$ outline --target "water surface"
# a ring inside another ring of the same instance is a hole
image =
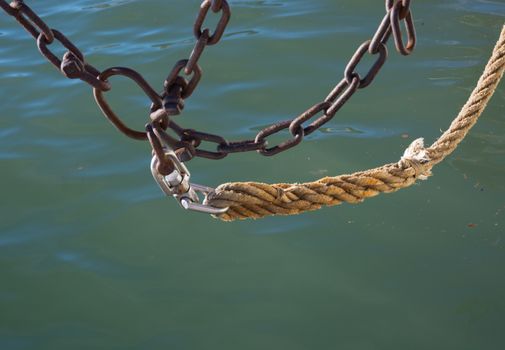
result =
[[[435,177],[408,190],[376,198],[357,206],[345,205],[295,217],[225,224],[200,214],[183,212],[172,199],[163,197],[149,174],[149,146],[125,138],[113,129],[95,106],[90,89],[82,83],[66,80],[39,55],[33,40],[10,17],[0,15],[0,167],[0,350],[116,349],[473,349],[499,350],[504,348],[505,184],[505,118],[505,85],[501,85],[481,120],[453,156],[434,170]],[[418,136],[432,142],[449,124],[470,93],[490,53],[505,18],[505,5],[502,1],[430,0],[412,2],[419,40],[415,53],[405,59],[391,49],[390,59],[373,85],[357,94],[332,122],[306,139],[303,145],[271,159],[252,154],[231,156],[222,161],[194,160],[189,165],[196,182],[212,186],[229,181],[246,180],[295,182],[359,170],[398,160],[406,146]],[[202,60],[204,79],[180,118],[183,125],[221,134],[230,140],[251,138],[259,129],[278,120],[291,118],[326,96],[341,76],[346,63],[357,47],[370,37],[385,12],[382,1],[279,0],[259,1],[230,1],[234,15],[221,44],[207,49]],[[96,67],[128,66],[140,71],[154,86],[159,88],[176,60],[187,57],[193,45],[192,24],[200,1],[145,1],[26,1],[52,25],[70,37]],[[131,124],[140,128],[146,122],[148,101],[132,83],[116,77],[110,97],[115,109]]]

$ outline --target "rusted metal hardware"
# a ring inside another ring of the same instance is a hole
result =
[[[258,150],[258,152],[266,156],[271,156],[287,150],[301,143],[304,137],[310,134],[331,120],[336,114],[354,94],[357,90],[369,86],[378,74],[388,57],[388,53],[386,45],[392,33],[397,49],[402,55],[411,54],[416,42],[416,36],[410,6],[410,0],[386,0],[386,14],[372,38],[362,43],[351,58],[344,71],[344,79],[338,83],[324,101],[313,106],[299,116],[289,121],[283,121],[265,128],[257,134],[256,141],[262,141],[266,142],[266,138],[288,128],[293,138],[274,146]],[[379,56],[363,78],[356,71],[366,53]],[[403,19],[406,23],[408,43],[404,46],[400,27],[400,23]],[[306,127],[301,124],[309,122],[312,118],[317,118]]]
[[[194,35],[198,41],[203,34],[202,27],[208,14],[210,8],[212,7],[213,12],[217,13],[217,12],[221,11],[221,17],[213,33],[209,37],[206,45],[214,45],[218,43],[223,35],[226,28],[231,17],[231,11],[229,6],[226,0],[217,1],[213,0],[204,0],[201,5],[197,18],[194,25]]]
[[[410,0],[401,0],[403,1],[398,1],[392,5],[390,12],[390,18],[392,31],[394,38],[396,49],[403,55],[410,55],[415,47],[416,41],[416,36],[415,27],[412,14],[410,10]],[[408,41],[406,45],[403,44],[402,33],[401,34],[400,24],[401,20],[405,20],[406,34],[407,32]]]
[[[41,53],[68,78],[82,80],[92,86],[96,101],[103,113],[120,132],[133,139],[147,140],[147,133],[128,127],[109,105],[103,93],[111,89],[109,78],[114,75],[123,75],[135,81],[152,102],[149,114],[153,125],[171,129],[180,139],[170,138],[170,146],[186,160],[196,157],[202,157],[212,159],[221,159],[232,153],[255,151],[266,156],[271,156],[287,150],[301,143],[304,137],[311,134],[332,119],[358,89],[363,89],[371,84],[387,60],[388,53],[386,45],[392,35],[397,51],[404,56],[413,52],[416,42],[416,34],[409,0],[385,0],[386,14],[371,39],[360,45],[348,63],[344,71],[344,78],[337,84],[324,101],[318,103],[294,119],[280,122],[265,128],[258,133],[254,140],[236,141],[228,141],[220,136],[181,127],[172,121],[171,117],[181,114],[185,105],[185,100],[191,96],[197,87],[202,77],[202,69],[198,63],[206,47],[217,44],[222,38],[231,17],[231,10],[227,0],[204,0],[201,4],[193,27],[196,43],[188,59],[183,59],[177,62],[164,82],[164,91],[160,96],[138,72],[129,68],[119,67],[108,68],[102,72],[87,63],[83,54],[63,33],[49,27],[23,0],[17,0],[10,3],[0,0],[0,7],[8,14],[14,17],[37,41],[37,45]],[[357,71],[362,59],[367,54],[378,55],[375,62],[363,78]],[[289,130],[291,138],[276,145],[269,145],[267,138],[284,130]],[[60,60],[48,47],[55,41],[59,42],[68,50]],[[204,24],[211,11],[220,16],[214,29],[204,28]],[[215,143],[215,150],[201,149],[202,143]],[[407,43],[402,39],[401,21],[405,23]]]
[[[138,72],[129,68],[121,67],[113,67],[107,69],[98,75],[97,79],[106,83],[110,77],[118,75],[126,77],[134,81],[139,86],[152,102],[152,109],[160,109],[162,106],[162,98]],[[108,120],[120,131],[128,137],[139,140],[146,140],[148,135],[143,131],[137,131],[126,126],[109,105],[105,98],[103,91],[95,87],[93,91],[96,102]]]
[[[331,120],[336,114],[357,91],[370,85],[383,67],[388,56],[387,43],[392,35],[396,49],[402,56],[411,54],[416,44],[416,33],[409,0],[385,0],[386,13],[373,37],[360,45],[347,64],[342,79],[324,100],[314,105],[297,117],[271,125],[258,132],[254,140],[228,141],[221,136],[181,127],[171,117],[181,114],[185,105],[185,100],[193,94],[203,76],[199,61],[206,47],[217,44],[222,38],[231,17],[231,10],[227,0],[204,0],[201,4],[193,26],[196,42],[188,59],[178,60],[165,80],[163,92],[159,94],[136,70],[124,67],[113,67],[100,71],[87,62],[83,53],[61,32],[48,26],[23,0],[15,0],[10,3],[0,0],[0,7],[9,15],[14,17],[35,39],[42,55],[69,79],[79,79],[92,86],[96,102],[108,120],[126,136],[139,140],[149,140],[153,149],[153,174],[165,193],[176,195],[180,192],[188,194],[177,198],[184,207],[201,211],[212,210],[199,203],[198,198],[193,192],[208,193],[208,188],[196,185],[189,188],[189,174],[183,163],[197,157],[221,159],[232,153],[255,151],[266,156],[272,156],[300,144],[305,136],[309,135]],[[106,100],[104,92],[111,90],[110,77],[120,75],[134,81],[152,102],[149,112],[150,122],[146,131],[139,131],[126,125],[121,117],[114,112]],[[363,77],[358,72],[358,68],[366,53],[377,57],[375,62]],[[270,145],[266,139],[287,129],[292,136],[276,145]],[[51,51],[50,46],[57,41],[67,50],[61,59]],[[203,27],[211,12],[219,17],[214,30]],[[400,22],[404,22],[407,41],[405,45]],[[216,145],[214,149],[202,149],[204,143]],[[169,175],[175,178],[166,180]]]
[[[287,150],[301,143],[304,137],[312,133],[331,120],[336,114],[357,91],[370,85],[378,74],[387,60],[388,52],[386,45],[392,34],[398,52],[405,56],[411,53],[416,43],[416,35],[410,7],[410,0],[385,0],[386,14],[371,39],[364,42],[357,50],[351,58],[344,71],[344,77],[323,101],[316,104],[296,118],[271,125],[261,130],[256,136],[254,140],[229,142],[217,135],[212,135],[198,131],[181,129],[178,125],[171,121],[168,127],[180,136],[179,147],[188,147],[184,152],[188,157],[202,157],[212,159],[221,159],[232,153],[255,151],[266,156],[272,156]],[[194,26],[194,31],[197,42],[190,57],[186,64],[184,73],[189,74],[197,67],[197,62],[206,45],[211,45],[220,39],[229,20],[229,5],[225,2],[205,0],[202,4]],[[208,29],[201,29],[210,8],[214,12],[222,11],[222,17],[212,36]],[[357,72],[357,68],[367,53],[374,55],[378,55],[376,61],[363,77]],[[284,130],[289,130],[291,138],[276,145],[269,145],[267,139]],[[206,141],[217,144],[216,151],[199,149],[202,141]],[[408,43],[404,45],[400,27],[401,21],[405,21]],[[171,99],[174,114],[179,114],[182,109],[177,102],[184,99]],[[303,126],[307,121],[309,125]],[[179,66],[175,65],[179,72]]]

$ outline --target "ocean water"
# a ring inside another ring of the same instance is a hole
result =
[[[434,177],[409,189],[378,197],[357,205],[344,205],[294,217],[279,217],[225,224],[202,214],[183,211],[173,199],[162,196],[149,171],[150,153],[148,144],[124,138],[103,118],[87,85],[66,79],[40,56],[33,39],[12,19],[2,13],[0,23],[0,350],[118,349],[321,349],[459,349],[502,350],[505,346],[505,184],[505,84],[501,85],[478,124],[450,158],[434,169]],[[489,56],[505,20],[505,3],[500,0],[428,0],[411,2],[419,41],[413,56],[402,57],[390,46],[390,57],[374,84],[356,94],[332,122],[306,139],[301,146],[270,159],[256,154],[232,155],[221,161],[195,159],[188,164],[195,182],[211,186],[230,181],[299,182],[373,167],[397,160],[411,141],[424,136],[429,144],[446,129],[469,95]],[[344,67],[356,48],[373,34],[384,13],[383,1],[230,0],[233,16],[222,42],[206,50],[201,61],[205,76],[179,120],[182,125],[221,134],[231,140],[249,138],[271,122],[291,118],[323,98],[341,78]],[[50,25],[66,34],[96,67],[125,66],[138,70],[158,89],[176,61],[189,55],[194,43],[192,27],[199,5],[199,0],[27,1]],[[111,103],[129,124],[141,129],[146,122],[149,102],[134,84],[122,78],[112,78]]]

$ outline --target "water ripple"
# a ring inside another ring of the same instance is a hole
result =
[[[505,17],[505,2],[501,1],[477,0],[456,0],[448,4],[442,6],[444,7],[465,12],[478,13],[491,15],[496,16]]]

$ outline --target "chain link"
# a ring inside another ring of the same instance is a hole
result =
[[[394,38],[396,49],[403,55],[410,55],[415,47],[416,41],[416,36],[415,27],[412,14],[410,10],[410,0],[403,0],[395,3],[390,11],[392,31]],[[401,20],[405,20],[406,34],[407,32],[408,41],[406,45],[403,44],[402,33],[401,34],[400,24]]]
[[[16,0],[18,1],[13,1],[10,5],[13,10],[13,15],[20,24],[36,39],[38,38],[40,34],[43,34],[48,44],[54,42],[54,36],[52,31],[40,17],[32,11],[32,9],[28,6],[21,0]]]
[[[231,11],[229,6],[226,0],[217,1],[213,0],[204,0],[201,5],[197,18],[195,22],[193,31],[195,36],[198,41],[203,34],[202,27],[208,14],[209,10],[212,5],[212,11],[216,13],[217,12],[221,11],[221,17],[212,35],[210,35],[208,40],[207,45],[214,45],[218,43],[223,35],[229,21],[231,17]]]
[[[411,54],[416,44],[416,33],[409,0],[385,0],[386,13],[378,28],[371,38],[360,45],[345,67],[343,78],[323,101],[316,104],[292,120],[286,120],[267,127],[260,131],[253,140],[235,141],[230,142],[220,136],[182,127],[175,123],[171,117],[180,114],[184,108],[186,99],[193,94],[203,76],[199,61],[206,47],[217,44],[222,38],[231,17],[231,10],[227,0],[204,0],[201,4],[193,28],[196,43],[188,59],[179,60],[174,66],[165,80],[163,92],[159,94],[137,71],[124,67],[112,67],[101,72],[86,62],[84,55],[66,36],[56,29],[51,29],[23,0],[16,0],[10,3],[0,0],[0,7],[9,15],[14,17],[36,40],[39,50],[44,57],[69,79],[80,79],[93,87],[95,100],[105,116],[117,129],[130,138],[141,140],[149,140],[154,153],[157,157],[160,174],[168,173],[173,170],[173,163],[164,155],[162,143],[172,147],[181,161],[187,161],[195,157],[202,157],[212,159],[221,159],[232,153],[255,151],[266,156],[271,156],[287,150],[301,143],[304,137],[312,133],[331,120],[336,114],[357,91],[370,85],[378,74],[388,58],[387,42],[392,35],[396,49],[402,56]],[[127,77],[135,82],[151,101],[150,120],[144,131],[138,131],[126,125],[112,109],[106,100],[104,92],[111,90],[110,78],[117,75]],[[363,78],[356,70],[367,53],[378,57]],[[289,131],[292,137],[272,147],[266,139],[285,130]],[[214,31],[203,27],[210,12],[220,16]],[[57,40],[67,51],[60,60],[49,48]],[[202,143],[215,144],[215,150],[201,149]],[[403,41],[401,25],[404,21],[407,43]],[[169,134],[170,129],[179,139]]]
[[[149,98],[151,100],[154,107],[161,108],[162,102],[162,98],[145,80],[139,73],[132,69],[123,67],[113,67],[104,71],[98,76],[98,80],[105,82],[107,82],[110,77],[119,75],[120,76],[126,77],[134,81],[144,92]],[[147,140],[147,135],[145,131],[136,131],[126,126],[121,119],[112,109],[106,100],[103,91],[95,87],[93,91],[95,99],[106,118],[120,131],[128,137],[139,140]]]

